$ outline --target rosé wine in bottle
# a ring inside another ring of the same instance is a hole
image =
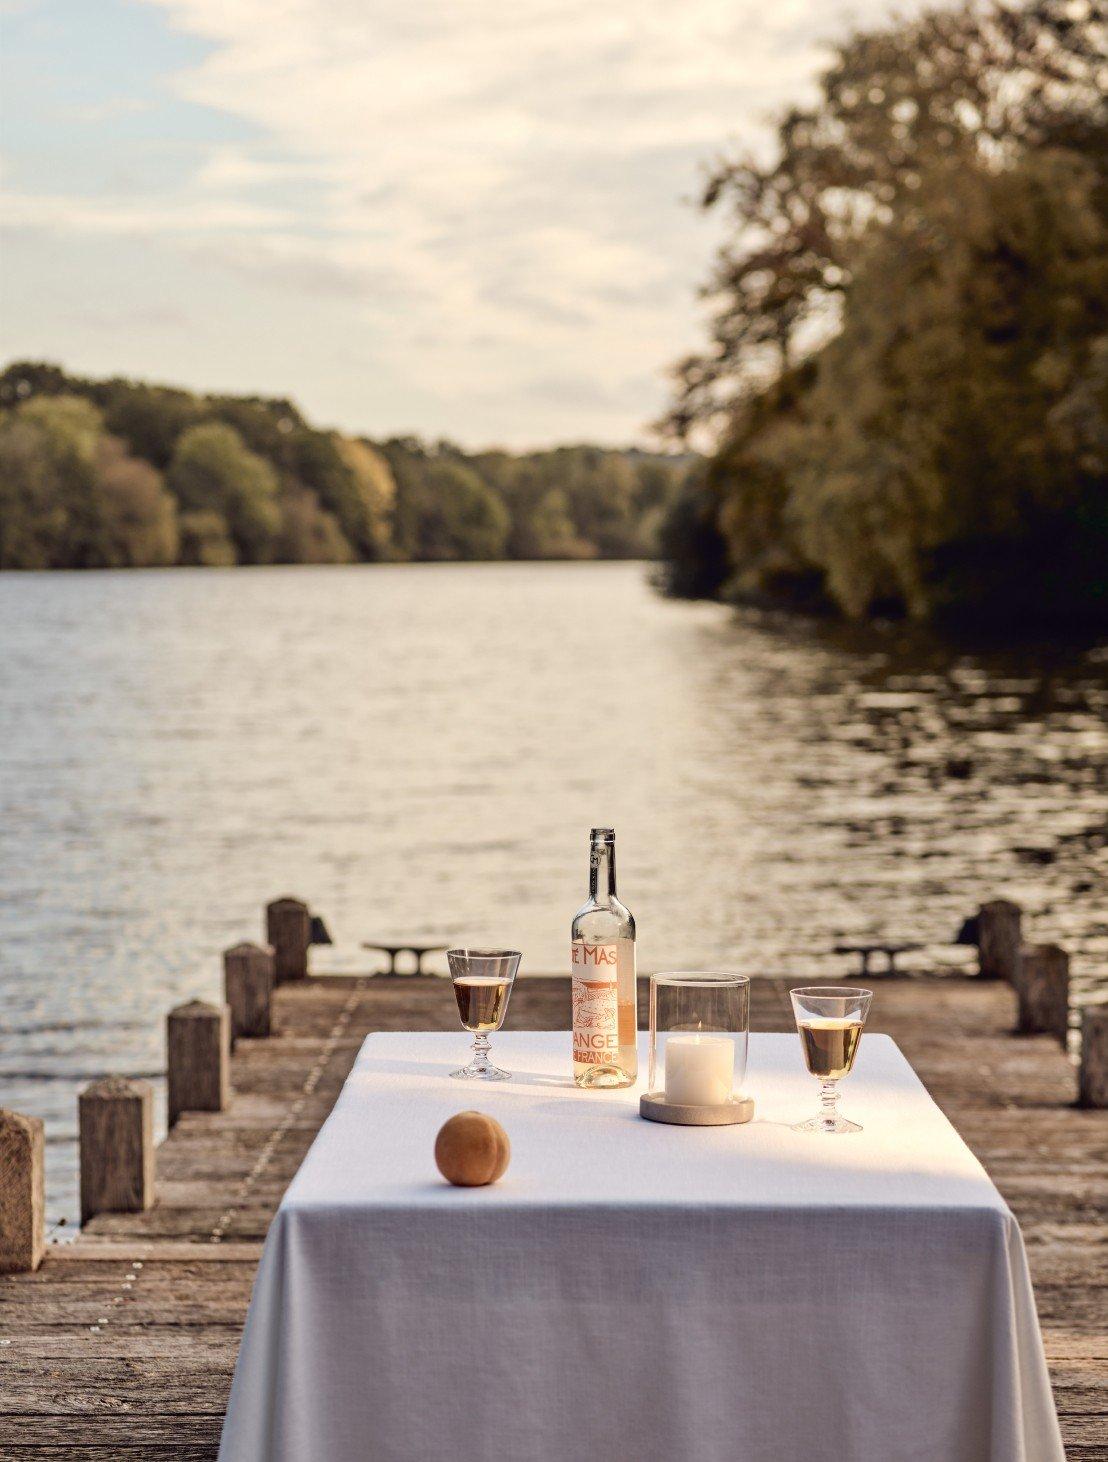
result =
[[[616,896],[615,835],[611,828],[594,828],[590,835],[590,897],[573,919],[571,937],[573,1073],[576,1084],[584,1088],[619,1088],[633,1085],[637,1076],[637,997],[634,917]]]

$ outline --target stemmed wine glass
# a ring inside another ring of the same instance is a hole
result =
[[[457,948],[448,951],[447,957],[462,1026],[474,1034],[473,1056],[468,1066],[450,1073],[455,1078],[497,1081],[510,1079],[511,1074],[493,1065],[489,1060],[490,1032],[500,1029],[505,1016],[511,991],[521,959],[520,952],[507,950],[480,950]]]
[[[866,989],[830,986],[817,986],[791,990],[790,995],[807,1069],[821,1081],[821,1108],[817,1115],[795,1126],[794,1130],[834,1134],[861,1131],[861,1125],[838,1115],[838,1081],[851,1072],[873,993]]]

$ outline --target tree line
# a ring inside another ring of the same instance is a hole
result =
[[[713,313],[706,350],[680,363],[668,429],[681,439],[709,438],[711,453],[678,496],[662,530],[666,585],[675,593],[871,616],[1010,626],[1108,621],[1108,29],[1100,0],[965,0],[850,37],[836,48],[815,104],[781,116],[771,158],[726,157],[711,168],[702,202],[730,217],[729,236],[704,291]]]
[[[123,379],[93,380],[72,376],[56,365],[19,361],[0,374],[0,569],[23,569],[435,560],[650,557],[655,553],[658,528],[686,473],[689,455],[570,446],[523,454],[494,451],[470,454],[447,442],[428,444],[412,437],[375,441],[314,427],[288,400],[208,395]]]

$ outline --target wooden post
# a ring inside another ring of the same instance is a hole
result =
[[[311,917],[307,905],[294,897],[282,897],[268,904],[266,911],[267,940],[274,950],[275,964],[275,983],[306,977],[308,972],[308,953],[311,925]]]
[[[1084,1007],[1081,1031],[1082,1038],[1079,1077],[1078,1104],[1083,1107],[1108,1108],[1108,1001]]]
[[[274,981],[274,954],[272,950],[250,942],[244,942],[224,951],[224,994],[230,1013],[232,1043],[239,1037],[269,1037],[271,1029],[271,997]]]
[[[167,1018],[167,1094],[168,1124],[172,1126],[184,1110],[221,1111],[226,1107],[229,1097],[230,1012],[226,1004],[217,1005],[193,1000],[172,1010]]]
[[[1069,955],[1063,948],[1054,944],[1024,944],[1021,951],[1016,988],[1019,1002],[1017,1029],[1023,1034],[1045,1033],[1055,1035],[1064,1047],[1067,1043],[1069,1008]]]
[[[103,1211],[138,1212],[151,1208],[154,1201],[153,1089],[148,1082],[112,1075],[88,1084],[78,1096],[78,1107],[81,1223]]]
[[[44,1127],[43,1120],[0,1109],[0,1273],[35,1271],[41,1262],[44,1250]]]
[[[978,913],[977,938],[979,957],[979,975],[989,978],[1002,978],[1015,985],[1017,980],[1021,942],[1021,926],[1022,912],[1018,904],[1002,899],[981,905]]]

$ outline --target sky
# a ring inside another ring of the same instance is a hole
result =
[[[770,118],[785,103],[810,97],[830,37],[885,16],[884,0],[307,0],[0,0],[3,46],[0,213],[3,223],[0,346],[4,358],[52,359],[81,374],[122,374],[210,390],[290,396],[318,423],[378,437],[409,432],[476,445],[536,446],[561,441],[642,442],[667,401],[667,366],[702,340],[703,312],[697,297],[724,224],[693,206],[705,164],[730,146],[765,146]]]

